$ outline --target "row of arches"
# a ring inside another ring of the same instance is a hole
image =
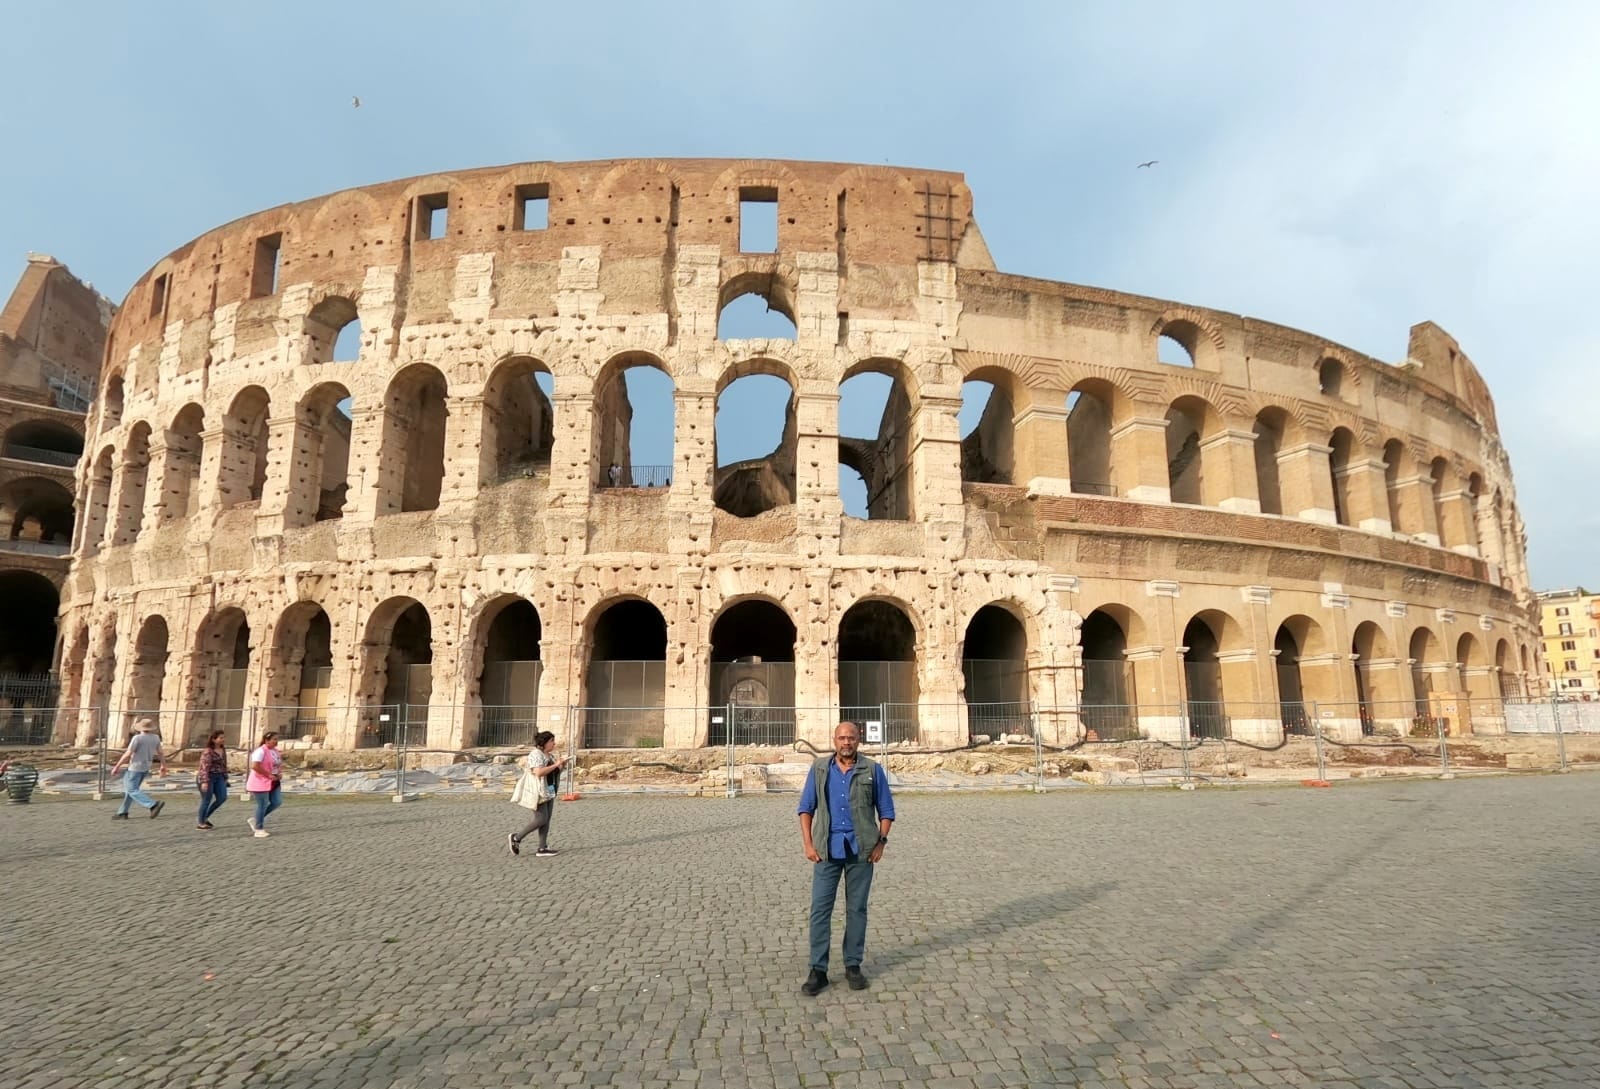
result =
[[[325,608],[311,601],[286,608],[268,632],[254,632],[242,608],[218,608],[199,625],[192,648],[177,647],[166,617],[154,613],[139,621],[128,661],[119,674],[117,642],[81,627],[66,656],[70,684],[81,685],[85,706],[119,705],[128,721],[148,712],[174,718],[183,733],[220,727],[241,738],[248,706],[294,737],[353,731],[338,740],[357,746],[394,743],[408,727],[425,735],[430,716],[459,699],[468,716],[463,744],[527,744],[540,720],[545,633],[539,610],[526,599],[502,594],[477,613],[463,647],[441,642],[427,606],[409,596],[388,599],[371,611],[358,633],[337,633]],[[693,744],[749,743],[786,744],[796,739],[797,627],[785,608],[770,597],[748,597],[731,602],[712,623],[706,688],[692,704],[707,710]],[[563,696],[581,702],[585,745],[608,747],[663,743],[669,697],[668,624],[659,609],[643,599],[626,597],[599,606],[583,625],[584,656],[576,689]],[[912,619],[893,601],[869,599],[854,604],[839,620],[836,643],[837,706],[861,718],[878,717],[887,706],[892,740],[915,740],[918,734],[918,638]],[[980,608],[967,627],[961,650],[966,699],[977,721],[1002,724],[1026,718],[1028,640],[1024,626],[1008,606],[997,604]],[[336,675],[342,663],[355,669],[343,681]]]
[[[310,389],[282,416],[263,387],[250,386],[236,394],[213,432],[200,405],[186,404],[158,434],[145,419],[130,426],[120,449],[104,445],[84,476],[84,544],[90,548],[134,541],[143,525],[182,520],[208,501],[221,508],[267,502],[290,529],[345,515],[354,489],[368,489],[372,515],[436,509],[444,496],[449,445],[473,462],[450,472],[479,490],[516,477],[548,475],[558,450],[555,377],[533,357],[510,357],[492,371],[480,397],[454,398],[442,370],[416,363],[395,374],[375,406],[357,405],[345,385],[329,380]],[[1084,380],[1066,396],[1065,435],[1035,432],[1049,418],[1030,403],[1019,412],[1016,377],[996,367],[969,374],[955,422],[963,482],[1011,485],[1053,475],[1079,493],[1212,506],[1243,512],[1295,516],[1408,536],[1500,561],[1516,553],[1503,496],[1441,455],[1422,465],[1399,439],[1367,451],[1344,426],[1316,441],[1282,408],[1261,409],[1246,432],[1197,395],[1178,396],[1159,421],[1146,417],[1107,380]],[[950,428],[927,417],[910,370],[893,360],[864,360],[844,376],[836,421],[839,486],[848,513],[871,519],[908,520],[918,518],[918,471],[928,472],[927,440]],[[750,517],[796,502],[801,428],[795,375],[777,359],[757,358],[729,367],[715,389],[712,463],[704,469],[715,506],[737,516]],[[589,388],[594,414],[586,457],[591,489],[669,487],[678,471],[676,388],[659,358],[636,352],[614,360]],[[266,495],[274,479],[282,494]]]

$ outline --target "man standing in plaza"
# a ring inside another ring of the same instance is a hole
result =
[[[140,789],[155,764],[160,767],[161,773],[165,774],[166,765],[161,749],[161,741],[153,719],[143,718],[136,723],[135,732],[125,751],[110,771],[113,777],[126,765],[127,769],[122,803],[112,819],[128,819],[130,806],[135,802],[148,810],[152,818],[157,817],[165,802],[155,800]]]
[[[810,972],[801,989],[805,995],[814,996],[827,986],[831,943],[831,918],[841,877],[845,884],[846,918],[843,948],[847,982],[853,990],[865,989],[868,984],[861,967],[864,957],[869,898],[875,864],[882,859],[895,812],[887,774],[877,762],[859,754],[860,728],[855,722],[842,721],[833,732],[835,752],[814,762],[799,803],[798,814],[805,858],[814,864],[810,918]]]

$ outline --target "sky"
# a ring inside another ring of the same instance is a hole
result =
[[[1600,3],[1003,3],[613,4],[348,2],[11,4],[0,41],[0,279],[9,291],[29,251],[52,253],[115,300],[162,254],[239,215],[347,187],[431,172],[530,160],[726,156],[888,163],[965,172],[979,223],[1001,270],[1210,306],[1304,329],[1389,362],[1403,358],[1410,325],[1432,319],[1456,337],[1488,381],[1515,472],[1536,588],[1598,583],[1600,376],[1586,324],[1600,280],[1600,63]]]

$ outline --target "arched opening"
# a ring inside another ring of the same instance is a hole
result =
[[[375,609],[368,624],[361,702],[367,706],[358,744],[373,747],[400,742],[416,746],[425,743],[432,690],[432,665],[433,655],[431,618],[425,606],[410,597],[392,598]]]
[[[1502,712],[1498,707],[1490,707],[1484,701],[1492,700],[1499,694],[1490,683],[1488,672],[1489,663],[1481,640],[1472,632],[1464,632],[1458,638],[1455,650],[1456,678],[1456,690],[1465,695],[1469,705],[1464,711],[1464,719],[1455,732],[1470,732],[1474,708],[1470,704],[1478,700],[1477,712],[1498,718]]]
[[[0,531],[5,535],[0,541],[0,549],[47,555],[64,555],[69,551],[74,522],[72,495],[61,483],[41,477],[22,477],[0,486]]]
[[[1165,415],[1169,489],[1171,502],[1197,505],[1204,501],[1203,457],[1201,447],[1207,412],[1206,404],[1194,398],[1182,398],[1171,405]]]
[[[797,340],[797,328],[792,316],[781,302],[776,304],[764,293],[752,290],[736,295],[720,308],[716,340],[721,341],[739,339]]]
[[[1184,631],[1184,675],[1190,736],[1198,738],[1225,738],[1227,731],[1218,638],[1211,625],[1197,616],[1189,622]]]
[[[1496,644],[1494,665],[1499,695],[1502,700],[1511,700],[1520,699],[1523,695],[1519,681],[1514,675],[1514,664],[1512,660],[1508,641],[1502,638]]]
[[[519,477],[548,476],[554,444],[553,377],[543,362],[528,357],[513,357],[499,364],[486,386],[484,393],[484,417],[483,456],[489,460],[486,482],[493,482]]]
[[[1330,469],[1336,522],[1341,525],[1353,525],[1351,511],[1350,464],[1354,441],[1354,434],[1344,427],[1335,429],[1330,439]]]
[[[356,305],[351,299],[340,296],[330,296],[317,304],[306,317],[305,328],[309,338],[308,355],[310,363],[353,362],[358,360],[362,341],[362,328]]]
[[[59,608],[59,594],[54,584],[44,576],[32,571],[0,571],[0,601],[4,608],[4,623],[0,623],[0,674],[42,675],[51,672],[55,649],[57,612]]]
[[[198,483],[203,457],[204,413],[198,404],[188,404],[178,412],[167,435],[160,523],[185,520],[197,511],[200,500]]]
[[[6,433],[0,455],[11,459],[61,467],[74,467],[81,457],[84,446],[83,437],[67,425],[52,421],[24,421],[10,428]]]
[[[1408,533],[1413,531],[1413,527],[1407,526],[1402,519],[1402,504],[1400,490],[1400,478],[1401,464],[1404,454],[1404,445],[1398,440],[1389,440],[1383,448],[1385,483],[1389,521],[1392,531],[1398,533]]]
[[[1336,397],[1341,397],[1344,381],[1344,367],[1338,360],[1331,358],[1325,358],[1318,364],[1318,380],[1320,392],[1325,396]]]
[[[674,460],[675,386],[658,359],[639,353],[613,361],[596,383],[594,403],[595,435],[592,486],[596,488],[655,488],[671,486]]]
[[[1260,509],[1263,514],[1280,515],[1284,514],[1279,471],[1279,459],[1282,449],[1286,415],[1281,409],[1266,409],[1258,414],[1252,427],[1255,465]]]
[[[104,622],[92,647],[88,652],[86,698],[88,707],[97,710],[108,710],[113,704],[113,688],[117,665],[117,635],[114,623]],[[120,744],[126,741],[133,721],[125,715],[120,721],[111,721],[107,730],[112,744]]]
[[[385,395],[383,437],[380,464],[379,514],[437,510],[441,495],[448,410],[446,378],[434,367],[417,363],[403,370],[392,380]]]
[[[1443,457],[1436,457],[1430,464],[1430,491],[1432,528],[1441,545],[1446,546],[1460,542],[1447,541],[1444,490],[1446,480],[1451,471],[1448,460]]]
[[[1014,472],[1014,393],[1011,375],[997,368],[982,368],[968,375],[962,386],[962,402],[958,417],[958,427],[961,437],[961,478],[964,483],[1012,484]]]
[[[628,598],[606,606],[592,621],[590,657],[586,678],[582,744],[590,748],[660,747],[664,742],[665,664],[668,628],[661,612],[650,602]]]
[[[130,713],[136,715],[142,713],[159,714],[163,707],[164,683],[169,657],[169,630],[165,618],[153,614],[143,622],[136,637],[126,705]]]
[[[1285,732],[1290,734],[1307,735],[1311,733],[1311,723],[1306,704],[1300,664],[1301,646],[1287,623],[1279,626],[1274,640],[1275,662],[1281,723]]]
[[[1389,661],[1391,653],[1388,641],[1381,628],[1372,621],[1363,621],[1355,630],[1352,641],[1352,654],[1355,660],[1354,678],[1359,706],[1359,716],[1363,735],[1370,736],[1375,733],[1379,718],[1392,717],[1398,698]],[[1384,667],[1381,671],[1374,668],[1374,661],[1384,659]]]
[[[746,364],[725,376],[717,397],[715,423],[715,504],[720,509],[743,519],[794,503],[796,490],[797,434],[797,406],[790,379],[773,363]]]
[[[223,508],[258,501],[262,498],[268,465],[268,425],[270,402],[267,392],[260,387],[252,386],[241,391],[234,399],[224,418],[219,473],[219,499]]]
[[[106,543],[109,526],[110,502],[114,471],[114,449],[108,446],[96,458],[87,481],[86,510],[84,525],[83,548],[85,553],[91,554],[97,551]]]
[[[267,698],[268,720],[262,728],[276,730],[282,735],[294,738],[326,739],[333,664],[331,622],[326,612],[314,601],[300,601],[286,608],[277,623],[271,651]]]
[[[130,544],[136,540],[142,527],[147,488],[150,453],[149,441],[151,433],[150,425],[141,421],[133,426],[123,457],[117,506],[117,522],[114,528],[114,545]]]
[[[839,386],[839,462],[840,496],[847,516],[876,520],[910,520],[913,516],[914,489],[912,467],[914,405],[906,382],[897,364],[870,362],[857,367]]]
[[[188,715],[180,736],[182,740],[202,744],[212,730],[223,730],[230,745],[253,743],[254,739],[246,737],[243,729],[251,651],[249,623],[243,611],[236,607],[224,607],[209,615],[201,624],[197,639]]]
[[[1085,617],[1080,632],[1082,655],[1082,686],[1080,694],[1080,713],[1086,741],[1110,741],[1131,740],[1139,736],[1130,662],[1126,658],[1128,641],[1126,629],[1116,616],[1106,609],[1096,609]]]
[[[1467,495],[1470,509],[1467,528],[1469,538],[1468,542],[1474,551],[1480,556],[1484,555],[1483,542],[1483,524],[1486,513],[1486,505],[1484,501],[1484,481],[1479,473],[1473,472],[1469,477],[1467,485]]]
[[[917,739],[918,680],[915,629],[903,609],[887,601],[871,600],[855,603],[840,620],[837,646],[840,707],[842,717],[856,722],[881,721],[887,742],[913,741]]]
[[[1006,607],[990,604],[978,609],[967,626],[962,646],[962,665],[965,704],[968,714],[969,734],[983,734],[998,737],[1008,734],[1033,735],[1027,662],[1027,636],[1023,624]]]
[[[299,527],[321,521],[341,518],[348,499],[350,454],[352,431],[351,399],[348,390],[339,383],[322,383],[310,390],[297,406],[294,440],[294,455],[285,520],[286,526]]]
[[[1431,696],[1436,689],[1435,679],[1441,672],[1436,668],[1443,660],[1439,641],[1428,628],[1418,628],[1411,637],[1408,656],[1411,660],[1411,673],[1413,688],[1415,716],[1419,724],[1432,721]],[[1437,690],[1446,690],[1441,684]]]
[[[796,627],[788,614],[779,604],[761,598],[736,602],[721,613],[712,626],[711,641],[709,745],[722,745],[731,738],[735,744],[791,745],[795,738],[795,655]]]
[[[106,379],[101,399],[102,407],[102,429],[119,424],[124,410],[124,380],[121,373],[113,373]]]
[[[1167,365],[1194,368],[1201,332],[1199,327],[1186,319],[1167,322],[1157,340],[1156,357],[1158,362]]]
[[[538,726],[538,697],[542,671],[541,649],[542,625],[537,609],[525,599],[512,598],[504,601],[494,614],[483,640],[482,665],[479,677],[479,698],[482,710],[476,743],[481,746],[530,746]]]
[[[1067,450],[1072,491],[1076,493],[1116,497],[1118,491],[1113,482],[1111,461],[1114,394],[1109,384],[1096,381],[1079,382],[1067,396]]]

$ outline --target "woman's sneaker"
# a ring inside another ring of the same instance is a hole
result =
[[[510,833],[507,837],[508,850],[514,855],[520,855],[520,845],[515,833]]]
[[[560,851],[550,848],[540,848],[535,853],[535,857],[552,857],[558,855]]]
[[[255,838],[267,838],[272,834],[264,828],[256,828],[253,834]]]
[[[254,816],[247,818],[247,825],[253,832],[258,830]]]

